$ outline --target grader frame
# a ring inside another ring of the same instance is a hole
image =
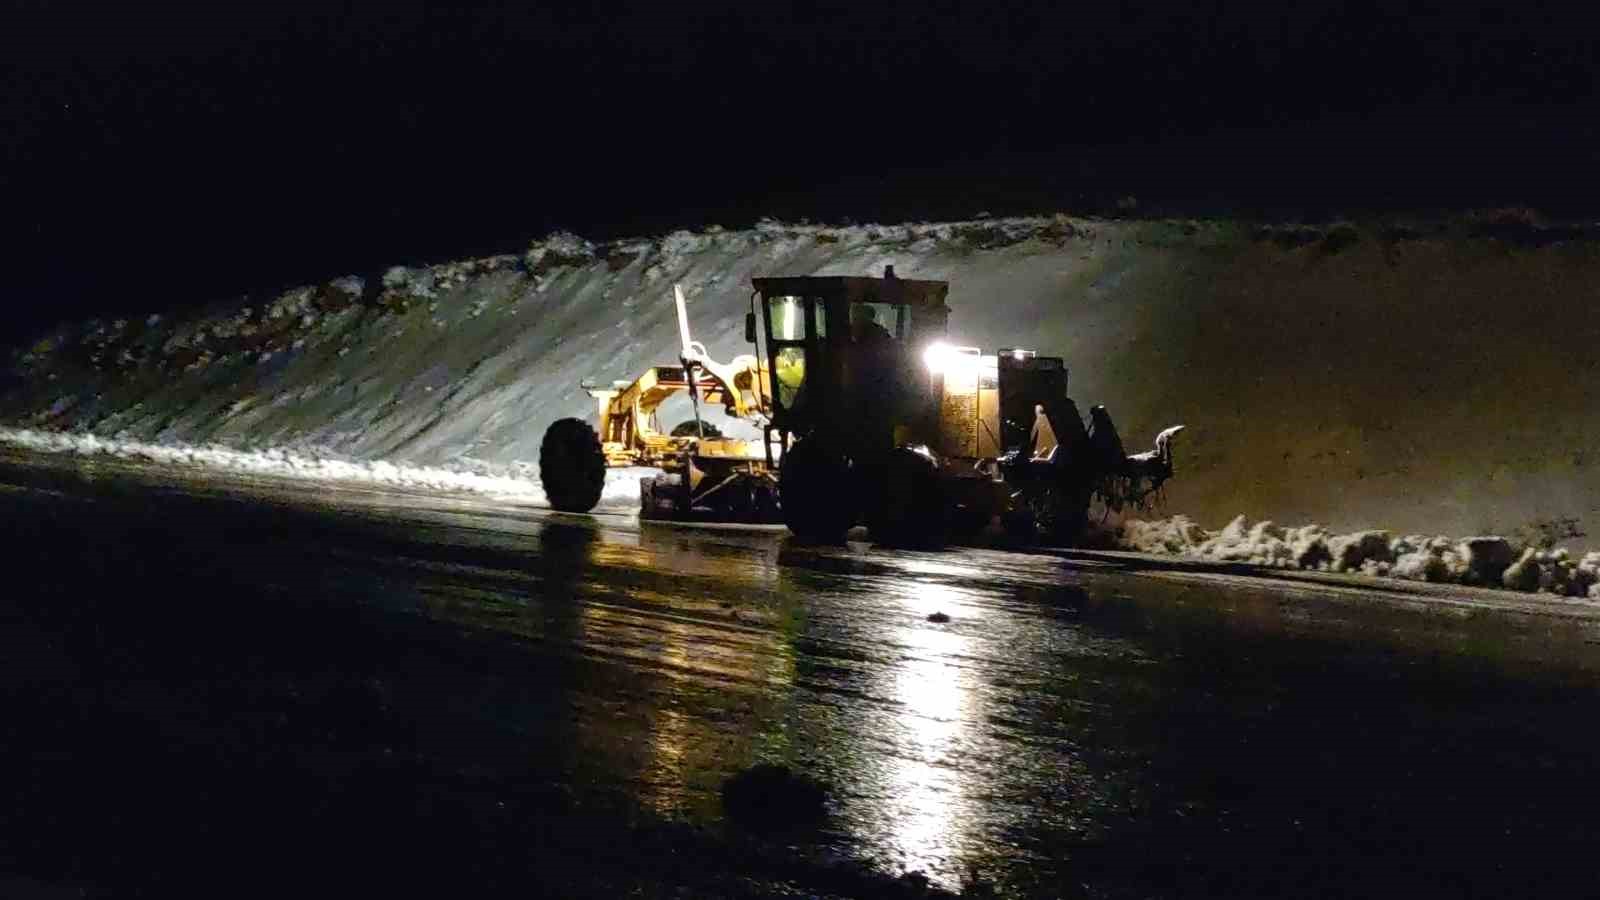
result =
[[[776,519],[777,476],[769,450],[761,440],[722,436],[701,415],[702,407],[721,407],[728,417],[764,427],[771,387],[767,370],[754,355],[740,355],[724,365],[711,358],[702,344],[690,338],[686,303],[681,287],[675,287],[681,345],[679,365],[655,365],[631,382],[614,381],[610,388],[583,385],[597,405],[599,445],[607,467],[645,467],[661,469],[662,474],[643,480],[640,512],[648,517],[686,517],[698,510],[735,519]],[[658,415],[666,400],[687,392],[694,405],[694,420],[664,431]]]

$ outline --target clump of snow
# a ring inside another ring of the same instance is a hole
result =
[[[1186,516],[1177,515],[1169,518],[1155,521],[1132,520],[1125,522],[1122,528],[1122,542],[1126,546],[1146,552],[1176,555],[1193,555],[1208,536],[1205,530]]]
[[[1505,587],[1515,590],[1526,591],[1538,590],[1541,574],[1537,551],[1528,547],[1517,560],[1506,568],[1502,576],[1502,581]]]
[[[1120,542],[1123,546],[1148,552],[1190,556],[1271,566],[1310,569],[1328,568],[1331,559],[1326,531],[1315,525],[1286,529],[1266,520],[1251,526],[1243,516],[1237,517],[1218,533],[1210,533],[1185,516],[1179,515],[1167,519],[1154,521],[1132,520],[1123,523]]]
[[[1209,532],[1184,515],[1158,520],[1127,520],[1118,527],[1117,542],[1121,548],[1142,552],[1291,569],[1343,572],[1421,581],[1502,587],[1514,590],[1600,600],[1600,552],[1590,552],[1575,561],[1567,550],[1525,546],[1499,536],[1475,536],[1457,540],[1444,536],[1408,535],[1397,537],[1379,529],[1332,535],[1316,524],[1287,529],[1266,520],[1252,524],[1240,515],[1219,531]]]
[[[427,269],[414,269],[402,266],[395,266],[385,271],[382,280],[383,290],[380,296],[380,303],[390,302],[397,296],[407,296],[430,300],[436,297],[433,273]]]
[[[1579,596],[1600,597],[1600,552],[1590,552],[1585,554],[1573,568],[1568,588],[1569,594]]]
[[[334,279],[330,284],[331,287],[354,298],[358,298],[365,293],[365,280],[358,276],[349,275]]]
[[[509,466],[496,474],[475,460],[460,467],[471,471],[370,460],[341,459],[311,451],[276,448],[248,451],[213,445],[160,444],[79,434],[22,429],[0,428],[0,443],[36,452],[140,461],[203,471],[272,476],[311,481],[349,482],[485,495],[539,505],[549,505],[539,480],[530,476],[532,466]],[[621,467],[608,470],[600,502],[601,509],[638,508],[639,479],[656,471]]]
[[[1407,535],[1393,541],[1390,549],[1396,559],[1388,572],[1392,577],[1433,582],[1461,582],[1468,569],[1468,559],[1460,543],[1444,536]]]
[[[1377,566],[1391,564],[1395,561],[1390,545],[1391,537],[1387,531],[1364,531],[1332,537],[1328,543],[1334,571],[1343,572],[1375,570]]]
[[[1466,559],[1466,569],[1464,580],[1472,583],[1492,585],[1500,583],[1504,572],[1517,560],[1518,552],[1507,538],[1496,536],[1466,537],[1461,543],[1461,553]]]
[[[1238,561],[1254,561],[1259,558],[1264,562],[1270,557],[1271,548],[1276,539],[1270,522],[1263,522],[1256,528],[1250,528],[1244,516],[1239,516],[1229,522],[1220,533],[1207,539],[1201,546],[1202,554],[1216,559]]]
[[[1551,550],[1540,551],[1539,558],[1541,566],[1538,589],[1543,592],[1565,595],[1580,595],[1585,592],[1576,592],[1571,589],[1577,565],[1570,559],[1570,554],[1563,547]]]
[[[642,280],[647,284],[659,281],[665,278],[678,276],[688,270],[692,263],[692,258],[714,247],[722,240],[720,232],[712,233],[679,230],[660,239],[655,246],[657,259],[642,272]]]
[[[673,258],[700,252],[710,246],[715,239],[715,234],[679,230],[669,234],[660,240],[660,252],[664,257]]]
[[[585,263],[594,259],[597,254],[596,247],[592,242],[569,232],[557,232],[533,243],[523,257],[524,263],[530,271],[538,271],[556,266]]]
[[[1398,557],[1388,574],[1400,579],[1434,582],[1451,581],[1449,566],[1441,556],[1423,552],[1413,552]]]
[[[1329,545],[1329,534],[1318,525],[1308,525],[1289,531],[1289,543],[1294,556],[1295,565],[1302,569],[1318,570],[1330,567],[1333,561],[1333,555]]]
[[[384,288],[397,288],[404,287],[410,279],[409,270],[403,266],[392,266],[385,271],[382,277],[381,282]]]
[[[1275,566],[1283,565],[1292,553],[1286,541],[1287,532],[1269,521],[1262,521],[1251,527],[1242,515],[1234,519],[1218,534],[1209,538],[1200,545],[1201,554],[1220,560],[1239,561]]]

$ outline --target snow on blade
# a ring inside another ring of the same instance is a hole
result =
[[[379,460],[344,460],[275,448],[247,451],[212,445],[157,444],[89,435],[0,428],[0,444],[37,452],[91,457],[98,456],[153,463],[204,472],[262,475],[310,481],[341,482],[478,494],[538,505],[549,505],[537,478],[467,472]],[[609,509],[636,509],[639,501],[639,478],[654,470],[623,468],[609,470],[599,507]]]

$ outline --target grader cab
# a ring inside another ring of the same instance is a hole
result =
[[[990,353],[946,343],[948,282],[897,278],[890,266],[882,277],[755,277],[745,335],[757,352],[723,366],[690,339],[682,292],[677,295],[682,352],[679,366],[655,366],[633,382],[590,391],[599,403],[600,431],[572,418],[556,423],[546,435],[541,461],[547,492],[558,509],[589,509],[598,500],[606,466],[643,465],[663,470],[641,484],[641,513],[647,517],[711,516],[739,520],[781,519],[799,538],[838,542],[852,526],[865,524],[875,542],[922,546],[977,532],[998,521],[1014,538],[1070,541],[1082,532],[1091,500],[1098,495],[1109,507],[1143,503],[1172,475],[1171,440],[1183,426],[1164,430],[1151,451],[1128,456],[1104,407],[1093,407],[1087,424],[1067,395],[1068,371],[1062,359],[1019,348]],[[695,410],[693,425],[663,434],[655,414],[667,396],[687,392]],[[716,405],[760,433],[758,437],[726,438],[706,432],[701,405]]]

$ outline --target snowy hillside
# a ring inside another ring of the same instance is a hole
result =
[[[488,472],[534,462],[544,427],[560,416],[592,414],[593,402],[578,388],[581,380],[630,379],[647,365],[676,361],[676,334],[670,287],[683,284],[697,336],[721,359],[747,351],[741,327],[754,274],[879,273],[887,262],[926,273],[945,254],[947,268],[970,254],[1029,244],[1055,248],[1079,234],[1067,220],[1041,219],[965,224],[831,229],[774,225],[743,232],[674,233],[662,239],[597,246],[564,234],[534,245],[527,253],[410,269],[399,266],[368,280],[353,276],[288,292],[266,304],[226,306],[207,317],[97,321],[61,329],[19,353],[16,367],[28,384],[0,406],[10,423],[156,442],[215,443],[244,448],[274,447]]]
[[[202,315],[97,321],[61,327],[12,355],[18,385],[0,397],[0,425],[165,446],[212,446],[366,465],[377,461],[444,472],[521,477],[535,463],[543,429],[557,417],[594,414],[579,381],[623,379],[677,356],[670,286],[684,285],[696,334],[719,359],[747,351],[741,328],[753,275],[880,274],[887,263],[905,277],[950,279],[953,339],[978,346],[1031,346],[1067,357],[1075,400],[1109,405],[1131,447],[1142,446],[1161,426],[1185,422],[1167,509],[1218,529],[1237,515],[1349,529],[1379,525],[1405,532],[1473,534],[1560,518],[1600,525],[1600,318],[1590,309],[1600,264],[1591,228],[1497,232],[1492,222],[1261,227],[1237,222],[1099,220],[1047,217],[932,224],[832,227],[775,224],[595,245],[571,235],[555,235],[516,255],[370,273],[293,290],[266,302],[221,302]]]

